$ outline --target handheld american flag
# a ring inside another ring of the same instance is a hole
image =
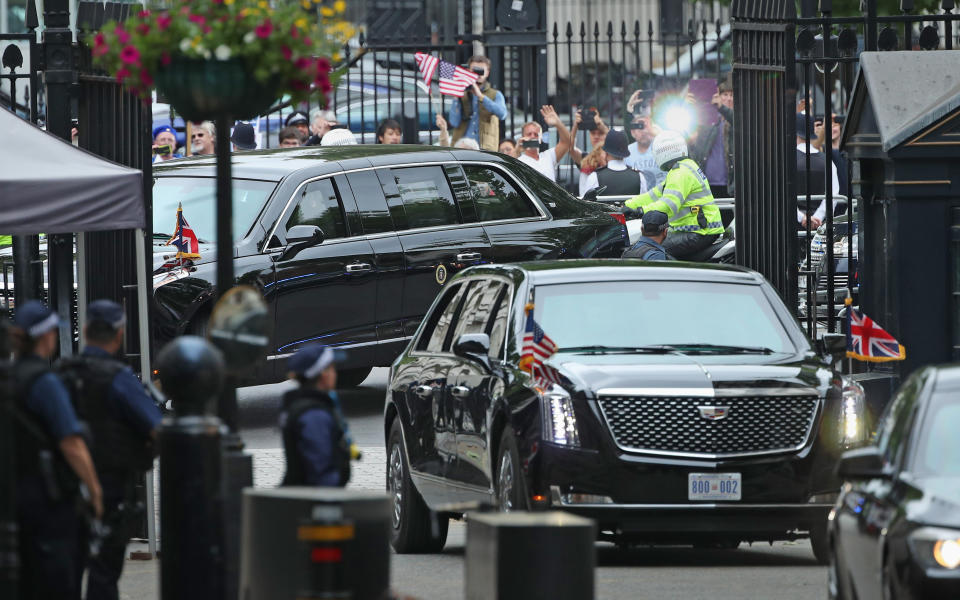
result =
[[[440,60],[432,55],[420,52],[416,52],[415,56],[418,67],[423,76],[424,82],[429,86]]]
[[[444,61],[440,61],[439,68],[439,89],[442,94],[459,97],[463,97],[465,89],[474,83],[479,77],[476,73]]]
[[[847,357],[863,361],[876,362],[896,361],[905,359],[905,349],[897,340],[868,317],[858,310],[853,308],[849,297],[846,302],[847,306]]]
[[[197,237],[192,229],[186,221],[183,215],[182,208],[182,204],[178,204],[176,229],[173,235],[166,245],[174,245],[178,250],[175,258],[180,259],[200,259],[199,242]]]

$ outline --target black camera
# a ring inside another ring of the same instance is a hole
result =
[[[485,69],[480,67],[474,67],[470,69],[472,70],[471,71],[481,77],[485,75]]]
[[[649,111],[649,105],[655,95],[655,90],[641,90],[639,97],[639,101],[634,104],[632,111],[634,115],[643,115]]]
[[[158,146],[152,149],[154,155],[166,155],[171,154],[173,150],[170,145],[164,145],[162,146]]]
[[[524,139],[521,144],[524,149],[531,149],[540,147],[540,141],[536,139],[528,140],[530,139]]]
[[[645,122],[641,120],[641,121],[631,123],[629,128],[632,130],[642,130],[646,128]]]
[[[596,129],[597,127],[595,120],[597,113],[596,109],[590,109],[582,112],[582,119],[581,128],[585,130],[591,131]]]

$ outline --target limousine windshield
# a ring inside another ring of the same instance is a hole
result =
[[[156,235],[172,235],[176,226],[177,206],[182,203],[184,218],[194,231],[200,242],[216,242],[216,179],[207,177],[159,177],[154,180],[153,193],[153,228]],[[233,234],[235,242],[247,234],[264,205],[276,186],[275,182],[234,178],[233,183]]]

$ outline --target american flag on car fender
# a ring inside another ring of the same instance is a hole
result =
[[[896,361],[905,359],[905,348],[891,335],[879,326],[871,319],[858,310],[852,307],[852,301],[849,297],[846,301],[847,309],[847,357],[863,361],[874,362]]]
[[[178,204],[176,229],[173,235],[166,245],[174,245],[178,251],[175,257],[177,259],[200,259],[198,238],[183,216],[182,204]]]
[[[557,347],[553,341],[534,320],[532,306],[528,306],[527,318],[520,357],[519,368],[528,372],[535,376],[539,372],[544,374],[545,368],[544,361],[551,356],[556,353]]]

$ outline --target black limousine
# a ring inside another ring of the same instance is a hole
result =
[[[863,389],[830,368],[845,346],[843,336],[829,336],[812,345],[770,285],[758,273],[732,266],[614,260],[572,260],[469,268],[448,283],[408,346],[391,367],[385,410],[388,492],[393,498],[393,546],[400,553],[442,549],[449,518],[478,503],[510,510],[560,509],[596,519],[600,538],[621,543],[701,544],[733,548],[742,541],[774,541],[811,536],[816,558],[826,561],[826,522],[840,486],[833,469],[842,450],[865,440]],[[543,364],[530,373],[522,367],[525,346],[538,339]]]
[[[526,165],[497,153],[413,146],[370,145],[244,152],[233,154],[235,267],[236,281],[262,290],[274,322],[267,360],[246,374],[244,384],[278,381],[285,377],[285,359],[303,344],[316,341],[350,350],[340,378],[342,387],[361,383],[373,366],[387,366],[401,352],[445,281],[466,266],[529,260],[619,256],[626,245],[625,227],[597,204],[576,199]],[[215,293],[215,168],[213,156],[167,162],[154,168],[153,221],[155,243],[154,340],[158,347],[182,333],[205,333]],[[174,247],[163,245],[174,231],[178,204],[200,242],[200,258],[182,267],[172,260]]]

